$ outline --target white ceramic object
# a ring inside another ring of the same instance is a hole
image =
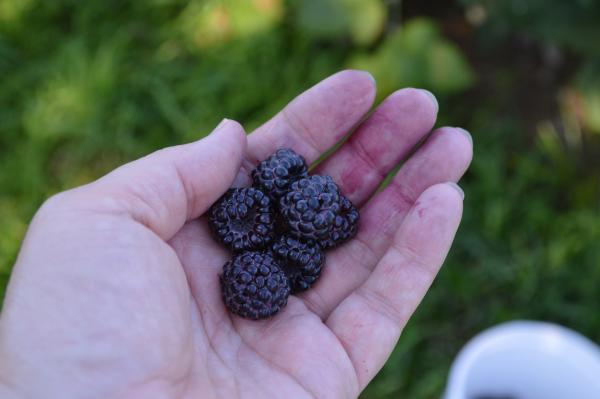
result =
[[[444,399],[600,399],[600,347],[578,333],[558,325],[543,322],[525,321],[514,321],[497,326],[485,331],[474,338],[460,351],[451,368]]]

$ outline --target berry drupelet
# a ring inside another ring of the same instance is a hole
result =
[[[267,318],[275,314],[286,305],[290,290],[289,283],[285,274],[269,253],[263,252],[250,251],[237,255],[224,265],[220,278],[223,300],[227,308],[233,313],[246,318],[255,320]]]
[[[340,214],[341,207],[338,187],[330,176],[313,175],[299,180],[291,184],[288,193],[280,199],[279,209],[285,224],[291,235],[301,239],[318,241],[328,238],[330,233],[333,228],[336,217]]]
[[[340,195],[340,200],[341,210],[339,215],[335,218],[332,229],[327,237],[319,242],[319,245],[324,249],[334,247],[343,243],[354,237],[358,231],[359,213],[357,209],[348,198]]]
[[[230,190],[216,203],[212,206],[209,212],[209,224],[216,238],[235,252],[264,248],[272,242],[274,234],[274,217],[271,199],[260,190],[253,188],[236,188]]]
[[[307,172],[308,168],[303,157],[299,155],[290,149],[279,149],[267,159],[261,162],[252,172],[252,177],[255,187],[259,188],[268,195],[275,201],[287,193],[290,184],[299,179],[307,176]]]
[[[274,242],[272,246],[273,255],[276,260],[282,267],[288,277],[291,287],[292,294],[307,290],[319,277],[325,261],[325,255],[317,244],[311,241],[303,242],[293,237],[284,235]]]

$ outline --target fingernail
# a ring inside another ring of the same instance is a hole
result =
[[[465,194],[461,187],[456,183],[454,182],[449,182],[445,183],[452,187],[456,190],[458,191],[464,201],[465,195]]]
[[[473,140],[472,136],[468,131],[464,129],[459,127],[455,127],[455,129],[459,131],[465,135],[469,140],[471,144],[472,146],[473,144]]]
[[[435,107],[436,113],[439,109],[439,105],[437,100],[435,96],[430,91],[423,89],[419,89],[428,96],[431,100]]]
[[[230,121],[230,119],[225,118],[215,127],[214,131],[218,130],[222,128],[227,125]]]
[[[374,77],[370,72],[366,71],[361,71],[364,73],[369,77],[373,84],[374,85],[376,86],[376,81]]]

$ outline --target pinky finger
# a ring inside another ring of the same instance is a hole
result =
[[[361,391],[382,367],[392,351],[406,323],[424,296],[440,268],[448,252],[459,224],[462,213],[462,194],[454,183],[436,184],[424,191],[409,212],[396,234],[389,248],[367,280],[354,292],[347,297],[332,313],[327,320],[327,324],[341,342],[354,366]]]

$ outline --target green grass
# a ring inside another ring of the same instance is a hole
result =
[[[403,19],[400,28],[393,26],[399,17],[378,1],[360,2],[350,0],[304,1],[198,1],[152,0],[147,2],[6,0],[0,3],[0,178],[0,298],[30,218],[43,200],[53,193],[91,181],[120,164],[162,147],[197,139],[211,130],[224,116],[242,121],[249,132],[300,92],[338,69],[353,67],[368,68],[377,78],[381,98],[400,86],[420,86],[432,90],[440,100],[440,124],[461,125],[471,131],[476,145],[473,166],[461,184],[466,192],[464,220],[444,269],[409,325],[385,368],[363,394],[364,398],[434,398],[440,396],[451,361],[465,341],[483,329],[505,320],[531,318],[553,321],[570,326],[600,343],[600,319],[597,315],[600,274],[600,164],[597,100],[586,102],[586,92],[595,95],[586,82],[599,81],[592,55],[580,54],[585,73],[577,75],[579,66],[566,67],[562,78],[522,88],[547,67],[536,64],[534,72],[520,70],[519,61],[531,59],[530,49],[511,50],[511,39],[490,28],[470,29],[458,44],[446,33],[457,15],[436,13],[435,19]],[[333,29],[322,29],[319,18],[337,19]],[[499,12],[500,22],[510,25],[510,18]],[[554,39],[544,29],[541,39]],[[584,114],[575,105],[583,101]]]

